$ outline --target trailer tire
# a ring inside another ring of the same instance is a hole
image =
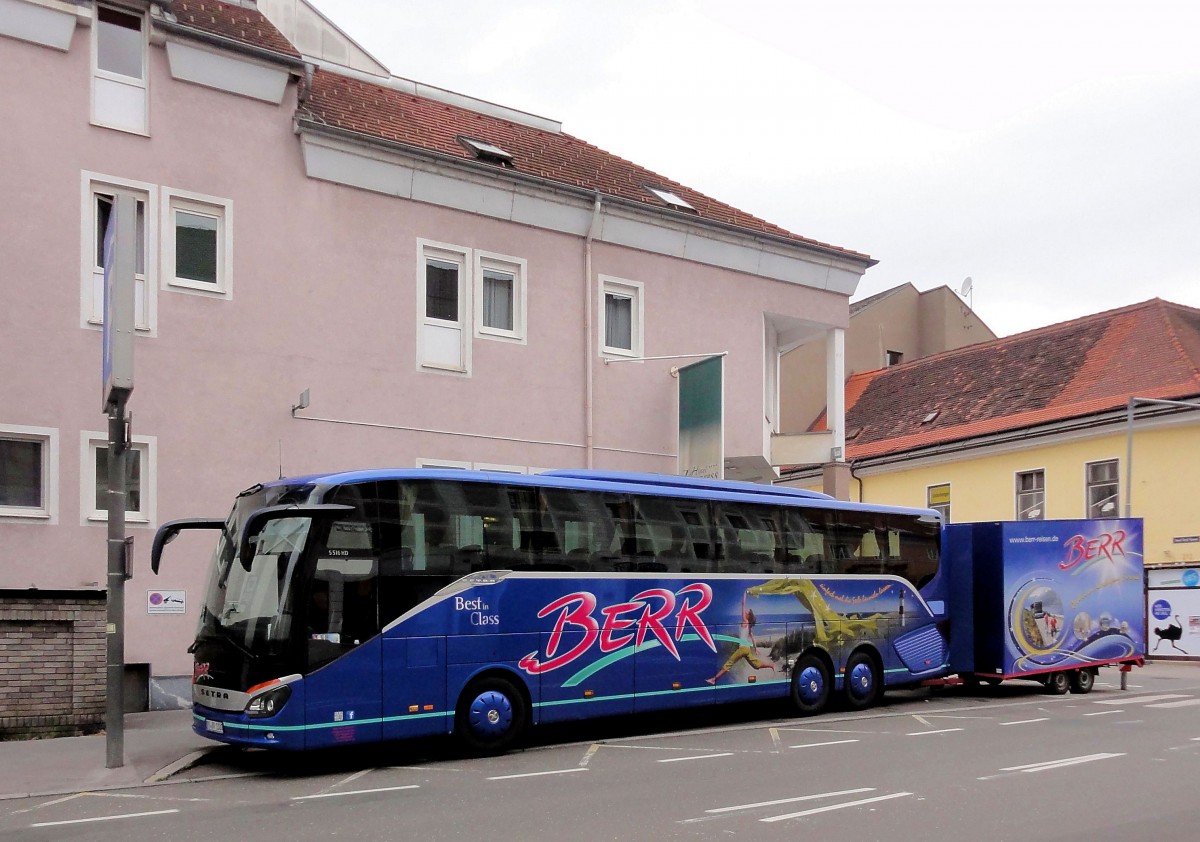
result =
[[[1086,694],[1091,692],[1093,688],[1096,676],[1094,671],[1085,668],[1073,672],[1070,677],[1070,692],[1078,694]]]
[[[1045,680],[1045,684],[1046,692],[1053,695],[1059,695],[1066,694],[1070,688],[1071,679],[1069,673],[1065,671],[1061,671],[1048,674]]]

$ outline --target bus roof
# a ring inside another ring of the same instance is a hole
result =
[[[505,483],[513,485],[623,493],[635,493],[703,499],[813,506],[820,508],[938,516],[936,512],[930,509],[842,501],[822,493],[787,487],[737,481],[632,472],[612,472],[580,469],[554,470],[532,475],[447,468],[412,468],[408,469],[375,469],[322,473],[271,480],[266,486],[284,486],[307,485],[330,486],[385,480],[448,480],[464,482]]]

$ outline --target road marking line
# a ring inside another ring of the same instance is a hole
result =
[[[601,743],[597,743],[590,746],[578,765],[581,767],[586,767],[594,755],[598,752],[601,747]]]
[[[293,797],[289,800],[297,801],[356,795],[405,790],[417,789],[420,785],[404,785],[398,786],[349,791],[344,791],[326,792],[309,795]]]
[[[1152,708],[1173,708],[1186,707],[1200,705],[1200,699],[1189,699],[1184,701],[1166,702],[1148,704],[1147,707]]]
[[[1097,704],[1112,705],[1137,704],[1143,704],[1171,699],[1188,698],[1183,694],[1162,694],[1157,695],[1107,700],[1098,700],[1093,703]]]
[[[773,727],[769,729],[769,731],[771,737],[775,753],[781,750],[782,746],[778,728]]]
[[[841,809],[869,804],[897,798],[910,796],[914,793],[906,792],[887,795],[822,807],[794,813],[760,819],[759,822],[776,822]]]
[[[778,730],[783,731],[797,731],[822,734],[863,734],[872,735],[880,732],[872,730],[862,730],[818,728],[792,727],[779,727]]]
[[[1115,714],[1124,713],[1124,710],[1107,710],[1103,711],[1093,712],[1082,714],[1085,716],[1097,716]]]
[[[718,753],[694,756],[661,759],[656,762],[663,763],[678,762],[694,760],[700,760],[723,757],[732,756],[733,752]]]
[[[1124,753],[1100,753],[1091,755],[1052,761],[1048,761],[1011,767],[1004,767],[999,771],[1012,772],[1034,772],[1060,768],[1094,761],[1114,758],[1124,756]]]
[[[915,719],[923,725],[929,727],[931,723],[927,719],[922,716],[918,715],[914,715],[913,718]]]
[[[588,771],[586,768],[577,767],[569,769],[527,773],[499,776],[493,776],[486,779],[494,781],[514,779],[565,774]]]
[[[1034,719],[1017,721],[1004,722],[998,723],[1002,726],[1016,725],[1029,724],[1048,721],[1047,717]]]
[[[822,793],[741,805],[706,810],[706,814],[718,814],[759,808],[822,798],[828,798],[874,791],[874,788],[865,788],[860,788]]]
[[[62,797],[41,803],[33,807],[13,811],[10,815],[16,815],[34,811],[49,806],[61,803],[81,797],[85,795],[90,795],[95,793],[83,792],[73,794]]]
[[[789,746],[789,748],[795,749],[817,747],[860,742],[858,739],[846,739],[844,740],[840,740],[816,743],[808,744],[802,744]]]
[[[180,812],[177,808],[164,810],[97,817],[78,819],[36,823],[29,825],[32,827],[47,827],[86,823],[108,821],[129,818],[144,817],[168,814],[172,814]]]
[[[919,736],[931,734],[938,734],[962,731],[962,728],[951,728],[949,729],[945,729],[920,732],[912,732],[905,735],[906,736]]]

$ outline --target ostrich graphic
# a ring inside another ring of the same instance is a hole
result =
[[[1181,639],[1183,630],[1178,615],[1174,615],[1174,623],[1170,623],[1163,627],[1155,627],[1154,632],[1158,639],[1157,643],[1152,651],[1156,651],[1164,640],[1169,642],[1172,648],[1177,650],[1184,654],[1189,654],[1175,643]]]

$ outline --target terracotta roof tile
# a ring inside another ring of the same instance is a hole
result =
[[[707,196],[567,134],[551,132],[320,69],[314,75],[299,114],[331,127],[466,160],[476,159],[458,140],[459,135],[491,143],[511,154],[514,172],[628,200],[660,210],[669,207],[645,189],[647,185],[668,189],[687,201],[701,218],[830,250],[858,259],[870,260],[866,255],[805,238]]]
[[[262,13],[256,9],[219,0],[173,0],[168,7],[180,25],[227,38],[244,44],[261,48],[293,58],[300,59],[300,54],[296,49]]]
[[[848,459],[871,458],[1124,408],[1131,396],[1174,400],[1200,395],[1200,310],[1156,299],[1143,303],[943,353],[890,368],[856,374],[847,383],[846,428],[861,430],[847,445]]]

